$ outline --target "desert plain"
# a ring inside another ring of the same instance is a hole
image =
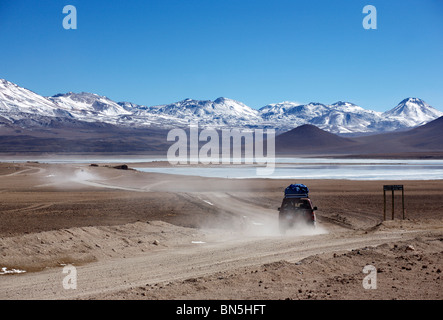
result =
[[[249,299],[295,300],[300,299],[439,299],[443,299],[443,180],[382,181],[332,180],[226,179],[141,172],[136,168],[154,164],[133,163],[128,170],[115,169],[113,164],[92,165],[78,163],[5,162],[0,165],[0,299],[98,299],[102,300],[133,299]],[[278,230],[278,211],[285,187],[294,182],[308,184],[313,203],[317,208],[317,229],[297,227],[283,235]],[[390,193],[388,197],[386,221],[383,217],[383,184],[402,184],[405,188],[405,220],[402,216],[400,192],[395,194],[395,212],[392,220]],[[64,266],[75,266],[77,275],[76,289],[64,289]],[[362,271],[367,266],[375,267],[376,287],[364,288],[363,282],[368,274]]]

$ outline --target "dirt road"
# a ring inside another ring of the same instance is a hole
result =
[[[77,267],[78,282],[76,290],[64,290],[63,285],[63,278],[68,275],[63,273],[62,267],[35,273],[31,273],[5,277],[0,280],[0,299],[40,299],[85,298],[97,295],[161,282],[193,278],[228,270],[234,270],[244,266],[258,265],[283,260],[290,262],[295,262],[312,255],[378,245],[389,242],[414,238],[418,233],[381,232],[369,234],[364,234],[346,231],[315,235],[272,237],[241,236],[214,232],[195,237],[197,243],[191,243],[173,248],[169,248],[152,251],[146,254],[133,257],[113,259],[91,263]]]

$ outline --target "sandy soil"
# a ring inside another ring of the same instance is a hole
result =
[[[0,274],[0,299],[316,299],[442,299],[443,207],[443,181],[365,181],[325,180],[297,181],[310,187],[312,200],[317,207],[318,228],[314,230],[303,228],[296,229],[283,236],[278,232],[277,219],[284,188],[294,181],[265,179],[231,180],[144,173],[133,170],[118,170],[111,167],[67,164],[3,163],[0,167],[0,271],[22,270],[27,272]],[[406,220],[401,220],[400,196],[396,196],[395,221],[382,221],[383,205],[382,184],[404,184],[406,192]],[[75,291],[62,289],[63,267],[68,264],[76,266],[78,273],[78,287]],[[377,290],[363,289],[363,268],[370,264],[377,269]]]

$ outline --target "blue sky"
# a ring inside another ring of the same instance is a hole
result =
[[[0,0],[0,76],[45,96],[68,92],[91,92],[107,96],[116,101],[128,101],[149,106],[174,102],[187,98],[214,100],[221,96],[238,100],[254,108],[259,108],[267,104],[285,101],[333,103],[340,100],[353,102],[365,108],[380,111],[389,110],[406,97],[419,97],[443,112],[443,0],[364,0],[303,0],[177,0],[137,1],[109,0],[105,1],[67,0]],[[373,4],[377,9],[377,30],[365,30],[362,25],[364,5]],[[62,26],[64,6],[71,4],[77,8],[77,30],[65,30]]]

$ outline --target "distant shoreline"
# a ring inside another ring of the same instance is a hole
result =
[[[130,158],[139,158],[143,159],[147,158],[160,159],[167,159],[167,153],[165,152],[160,154],[156,153],[129,153],[119,152],[97,153],[57,153],[33,152],[18,153],[12,152],[10,153],[0,153],[0,162],[6,160],[13,158],[22,157],[24,160],[35,161],[53,158],[58,159],[64,159],[68,160],[75,157],[100,158]],[[443,159],[443,152],[411,152],[409,153],[395,153],[361,154],[308,154],[286,153],[276,153],[276,158],[319,158],[342,159],[399,159],[410,160]],[[89,162],[86,158],[84,162]]]

